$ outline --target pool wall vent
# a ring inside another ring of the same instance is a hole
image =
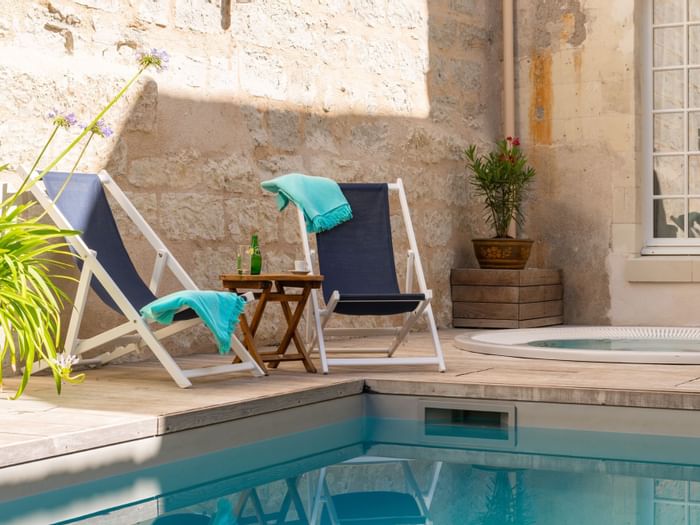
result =
[[[516,437],[516,411],[514,405],[487,402],[483,403],[477,403],[447,400],[432,400],[419,400],[419,419],[423,421],[423,440],[435,444],[458,445],[464,445],[509,446],[515,445]]]

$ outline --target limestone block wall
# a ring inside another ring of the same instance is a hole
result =
[[[566,323],[594,324],[695,326],[698,322],[697,257],[639,257],[643,241],[643,167],[642,134],[644,125],[641,95],[644,67],[644,11],[650,4],[628,0],[568,0],[560,2],[517,1],[517,77],[518,129],[524,138],[524,146],[538,170],[534,193],[529,203],[526,232],[537,240],[533,261],[534,265],[562,268],[564,279]]]
[[[538,171],[535,189],[529,203],[526,232],[536,238],[535,266],[562,268],[564,279],[565,322],[584,324],[606,324],[616,321],[610,313],[612,297],[619,299],[624,292],[611,282],[611,275],[623,262],[614,259],[613,246],[627,225],[639,222],[638,204],[639,190],[639,131],[636,120],[639,107],[637,78],[639,73],[634,1],[573,0],[546,2],[524,0],[517,2],[517,77],[518,128],[524,139],[524,145]]]
[[[108,169],[201,287],[219,287],[218,274],[232,269],[236,244],[247,243],[254,229],[260,233],[266,271],[289,269],[301,252],[294,213],[276,211],[273,198],[259,188],[260,181],[294,170],[344,181],[390,181],[402,176],[406,187],[429,285],[434,289],[438,325],[450,325],[449,269],[473,263],[468,238],[486,233],[479,206],[471,201],[460,153],[469,142],[491,142],[500,135],[500,3],[483,0],[379,0],[310,2],[303,0],[232,2],[217,0],[1,0],[0,5],[0,73],[4,79],[0,107],[0,160],[28,166],[51,130],[46,114],[52,107],[72,110],[86,123],[135,71],[134,52],[154,47],[167,50],[171,57],[168,71],[148,73],[106,117],[116,132],[110,140],[95,140],[78,167],[82,170]],[[122,219],[127,245],[144,274],[149,273],[155,257]],[[85,335],[115,324],[119,319],[91,297]],[[199,350],[211,341],[202,330],[173,342],[175,351]],[[61,135],[49,153],[55,154],[78,132],[70,131]],[[401,277],[404,272],[405,241],[395,246]],[[273,340],[280,317],[268,324],[267,338]],[[75,151],[60,167],[69,170],[78,155]],[[171,279],[163,291],[174,287]]]

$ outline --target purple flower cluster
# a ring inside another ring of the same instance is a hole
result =
[[[114,133],[110,126],[105,123],[103,119],[100,119],[87,130],[102,137],[106,138],[110,137]],[[81,127],[84,129],[89,126],[86,124],[81,124]]]
[[[152,66],[156,67],[156,69],[161,70],[167,69],[170,58],[168,54],[165,50],[160,50],[153,48],[147,52],[140,52],[138,55],[138,61],[141,66],[145,68]]]
[[[67,129],[76,124],[77,120],[74,113],[67,113],[54,109],[48,113],[48,117],[52,119],[54,126],[62,127]]]

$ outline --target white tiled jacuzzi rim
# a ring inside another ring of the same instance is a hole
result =
[[[454,343],[458,349],[487,354],[534,359],[549,359],[569,361],[610,362],[622,363],[700,364],[700,352],[648,351],[624,351],[604,349],[582,349],[530,346],[530,342],[548,340],[599,339],[640,339],[654,341],[675,340],[700,341],[700,328],[690,327],[593,326],[564,326],[556,327],[492,331],[483,331],[455,336]]]

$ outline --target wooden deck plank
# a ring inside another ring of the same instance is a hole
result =
[[[454,336],[468,330],[443,330],[439,333],[445,353],[448,371],[440,374],[433,366],[332,368],[328,375],[306,373],[299,362],[286,363],[265,378],[255,378],[247,374],[213,376],[195,380],[193,388],[185,390],[177,388],[165,371],[155,362],[127,363],[87,371],[87,380],[81,385],[65,385],[61,396],[55,395],[52,378],[45,376],[33,376],[26,394],[17,401],[8,400],[18,378],[6,378],[7,391],[0,393],[0,420],[5,424],[0,439],[0,466],[67,453],[92,447],[234,420],[242,417],[360,393],[364,389],[383,393],[569,403],[601,404],[665,408],[700,409],[700,365],[657,365],[600,363],[523,359],[477,354],[457,349],[452,343]],[[397,352],[396,357],[425,353],[431,348],[429,334],[416,332]],[[220,358],[216,353],[176,358],[185,367],[219,362]],[[341,341],[346,347],[374,345],[382,338]]]

